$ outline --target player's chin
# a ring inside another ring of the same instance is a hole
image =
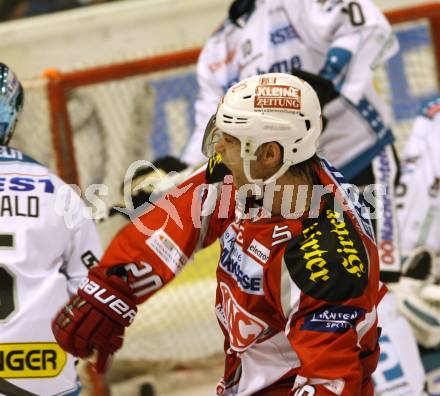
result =
[[[241,162],[236,159],[232,158],[227,158],[223,157],[222,159],[222,163],[226,166],[233,175],[234,177],[234,179],[237,175],[238,170],[241,169]]]
[[[241,176],[235,175],[232,171],[233,179],[233,183],[234,187],[238,190],[239,189],[246,188],[249,184],[246,179]]]

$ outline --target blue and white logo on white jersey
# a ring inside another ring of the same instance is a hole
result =
[[[291,24],[287,24],[287,25],[277,28],[270,33],[270,40],[271,44],[275,46],[280,45],[284,43],[298,38],[299,37],[293,26]]]
[[[0,174],[0,192],[13,192],[17,193],[22,192],[27,192],[34,191],[40,193],[46,193],[53,194],[55,190],[55,186],[54,185],[49,177],[42,177],[28,176],[24,177],[18,176],[4,176]]]

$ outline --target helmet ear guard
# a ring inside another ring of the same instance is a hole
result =
[[[215,121],[216,128],[240,140],[245,175],[251,183],[266,184],[274,181],[287,171],[288,167],[309,159],[317,152],[317,141],[322,129],[321,109],[317,94],[309,84],[296,76],[280,73],[269,73],[263,75],[250,77],[231,87],[224,96],[217,110]],[[283,148],[283,163],[280,169],[267,180],[255,180],[250,177],[250,161],[256,159],[256,151],[263,143],[276,142]]]
[[[0,62],[0,145],[7,145],[11,138],[15,128],[15,125],[23,108],[24,98],[24,91],[21,84],[12,70],[6,65]]]

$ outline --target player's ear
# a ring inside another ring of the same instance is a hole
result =
[[[273,167],[277,166],[282,163],[283,158],[283,154],[282,147],[278,143],[274,142],[270,142],[262,145],[259,150],[258,155],[258,160],[261,161],[264,166],[269,167]]]

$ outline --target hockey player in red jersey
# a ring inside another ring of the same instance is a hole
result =
[[[344,187],[342,175],[316,153],[317,140],[322,130],[321,111],[317,95],[309,85],[299,78],[287,74],[271,73],[246,79],[230,88],[222,100],[215,116],[206,129],[204,148],[215,148],[216,153],[205,167],[197,171],[139,218],[120,231],[109,247],[99,267],[91,270],[79,289],[78,293],[54,319],[52,328],[59,344],[73,355],[88,357],[95,348],[98,352],[97,368],[103,370],[110,355],[120,348],[124,330],[134,319],[138,305],[175,277],[196,251],[219,239],[222,249],[217,271],[216,314],[225,338],[225,373],[217,388],[217,395],[319,395],[364,396],[373,395],[372,375],[379,357],[376,307],[383,293],[379,286],[378,256],[370,221],[363,216],[366,209],[361,203],[353,201]]]
[[[205,43],[197,63],[198,96],[195,105],[195,129],[180,159],[189,164],[196,164],[205,160],[199,149],[205,126],[222,95],[236,82],[250,76],[267,72],[284,72],[296,75],[310,83],[320,95],[324,122],[324,131],[319,140],[319,152],[338,168],[348,181],[358,186],[380,183],[387,186],[387,194],[383,197],[384,215],[375,219],[375,228],[381,268],[381,280],[385,282],[397,282],[400,274],[400,258],[398,253],[397,222],[393,204],[397,162],[391,146],[394,139],[390,127],[390,118],[385,105],[373,86],[373,71],[397,52],[398,46],[390,25],[372,0],[230,0],[229,16]]]

